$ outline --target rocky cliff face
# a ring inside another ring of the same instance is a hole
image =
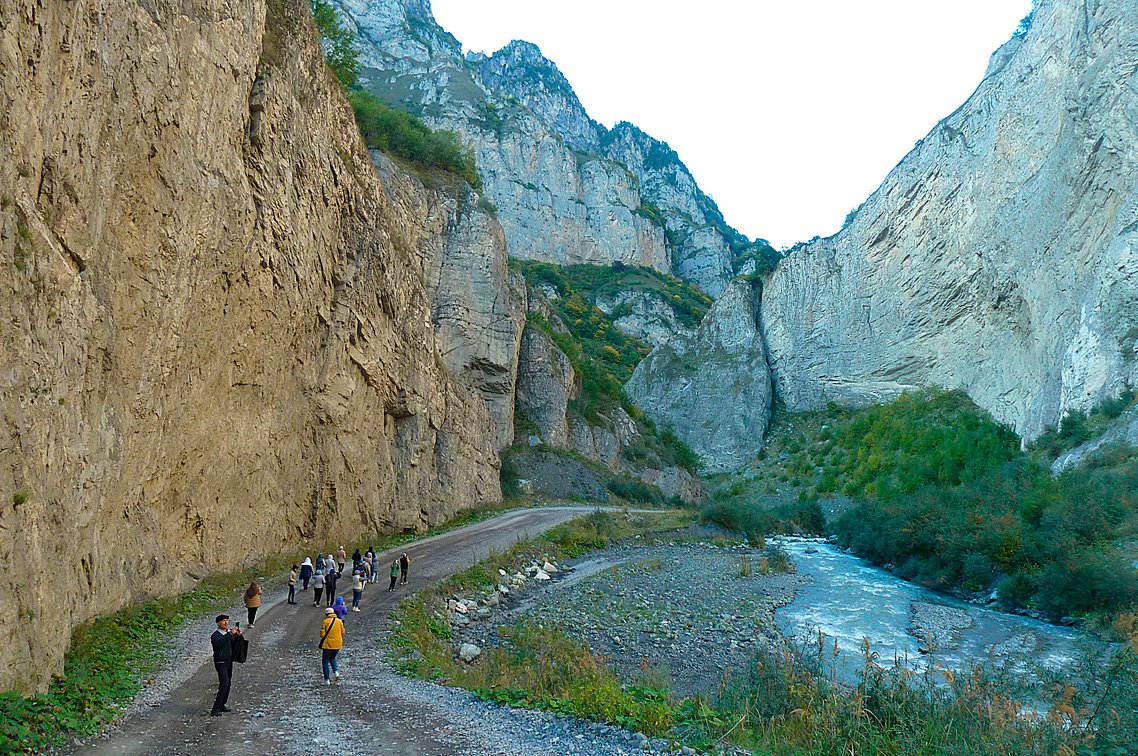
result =
[[[703,469],[708,472],[733,471],[750,462],[761,448],[769,420],[772,400],[771,380],[758,323],[758,299],[751,284],[741,278],[731,283],[706,316],[694,336],[677,336],[656,349],[638,365],[624,391],[659,424],[668,426],[701,457]]]
[[[431,302],[431,317],[447,368],[464,385],[478,392],[486,403],[496,427],[497,448],[507,448],[513,441],[513,419],[519,355],[526,316],[526,291],[523,277],[509,272],[504,234],[494,215],[483,208],[475,191],[455,177],[444,189],[427,189],[419,183],[405,180],[404,173],[377,150],[371,155],[392,200],[408,220],[406,227],[418,236],[411,240],[422,258],[422,273]]]
[[[1071,409],[1086,409],[1138,379],[1136,355],[1138,310],[1138,7],[1134,0],[1038,0],[1030,30],[998,51],[977,91],[961,108],[941,122],[890,174],[845,230],[789,256],[771,277],[763,293],[762,320],[778,393],[792,410],[812,408],[831,400],[862,402],[890,397],[908,386],[932,384],[963,389],[980,405],[1030,439]]]
[[[659,223],[639,212],[641,204],[636,178],[622,165],[576,151],[516,100],[496,97],[488,89],[475,68],[466,61],[457,42],[437,26],[426,3],[403,0],[343,0],[339,3],[347,18],[355,24],[365,85],[388,101],[416,112],[434,126],[456,130],[474,147],[486,194],[497,206],[511,256],[567,264],[582,263],[607,264],[617,260],[667,271],[670,266],[664,232]]]
[[[233,566],[294,545],[437,523],[464,506],[498,498],[496,427],[483,401],[449,376],[432,323],[432,303],[423,279],[435,269],[420,245],[426,223],[416,202],[392,202],[426,190],[400,170],[379,180],[358,138],[351,111],[327,71],[303,0],[250,3],[127,2],[114,8],[26,0],[5,8],[0,39],[0,296],[0,564],[0,599],[8,609],[0,618],[1,687],[32,691],[60,670],[72,626],[141,598],[188,588],[202,569]],[[491,347],[484,360],[493,372],[511,360]],[[477,238],[494,237],[493,229],[475,218],[466,227]],[[457,209],[439,206],[438,229],[463,216]],[[502,346],[512,337],[505,326],[489,340]],[[478,364],[482,356],[468,352],[458,364]]]
[[[627,123],[609,131],[589,117],[563,74],[530,43],[514,41],[490,57],[479,53],[463,59],[460,44],[438,27],[425,2],[402,0],[340,0],[340,7],[355,21],[367,86],[387,100],[421,113],[431,124],[459,131],[475,151],[488,196],[497,204],[512,256],[568,264],[625,262],[674,273],[716,296],[733,274],[734,259],[752,247],[749,241],[725,223],[714,202],[699,189],[690,173],[671,149]]]

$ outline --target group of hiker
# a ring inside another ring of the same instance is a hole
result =
[[[325,616],[320,627],[319,648],[321,652],[321,663],[325,686],[340,679],[337,657],[344,644],[345,630],[344,620],[349,609],[337,591],[347,565],[346,549],[341,545],[335,554],[317,554],[315,561],[307,556],[300,565],[293,564],[288,579],[288,605],[298,605],[296,598],[298,582],[302,591],[313,589],[313,607],[326,601]],[[219,685],[211,715],[216,716],[231,710],[227,705],[234,661],[243,662],[248,644],[242,633],[239,621],[231,630],[228,614],[216,617],[217,629],[210,638]],[[381,564],[378,552],[372,547],[364,554],[358,548],[353,552],[351,569],[352,603],[350,611],[359,612],[365,586],[378,582]],[[409,555],[405,552],[391,562],[389,591],[395,591],[397,583],[407,585],[410,565]],[[257,612],[261,605],[262,588],[254,579],[245,591],[244,600],[247,611],[248,628],[253,628]]]

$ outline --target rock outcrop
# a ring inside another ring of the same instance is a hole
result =
[[[568,449],[569,440],[568,403],[580,393],[580,385],[569,359],[540,328],[528,324],[523,331],[516,396],[517,408],[539,431],[541,440],[551,446]]]
[[[456,177],[443,189],[426,189],[420,184],[399,179],[403,172],[377,150],[371,155],[393,201],[410,218],[423,219],[422,224],[407,223],[408,230],[422,233],[411,240],[422,257],[422,272],[432,304],[432,319],[447,369],[464,385],[478,392],[486,403],[497,428],[497,447],[502,450],[513,442],[515,394],[519,352],[526,315],[526,294],[524,278],[509,272],[505,238],[497,219],[483,207],[476,192]]]
[[[696,328],[686,325],[662,293],[647,290],[627,289],[615,293],[610,296],[598,296],[594,304],[603,312],[613,318],[613,324],[622,332],[646,343],[654,348],[665,343],[675,336],[693,336]]]
[[[714,202],[702,192],[674,151],[626,122],[609,131],[589,117],[562,72],[531,43],[514,41],[492,55],[474,54],[464,59],[460,43],[439,27],[423,0],[337,0],[354,24],[361,51],[365,85],[383,98],[420,114],[433,125],[458,131],[474,149],[487,194],[496,203],[512,256],[564,264],[625,262],[671,272],[716,296],[734,274],[734,261],[755,246],[726,223]]]
[[[464,507],[499,498],[496,427],[483,401],[450,376],[441,354],[423,273],[432,269],[418,246],[427,223],[416,207],[389,199],[425,191],[411,175],[394,170],[381,182],[358,136],[351,110],[328,71],[304,0],[239,3],[124,2],[105,12],[101,6],[23,1],[7,6],[0,27],[0,296],[0,600],[7,609],[0,617],[0,687],[34,691],[59,671],[73,626],[143,598],[187,589],[204,570],[236,567],[298,544],[436,524]]]
[[[1131,410],[1120,417],[1105,433],[1059,455],[1052,464],[1051,471],[1054,476],[1085,463],[1101,452],[1116,446],[1138,447],[1138,410]]]
[[[624,390],[659,425],[668,426],[701,457],[703,469],[708,472],[733,471],[750,462],[761,448],[770,415],[772,400],[771,378],[758,325],[758,300],[751,282],[740,279],[731,283],[706,316],[693,337],[675,337],[656,349],[641,362]]]
[[[817,407],[830,400],[858,403],[890,398],[909,386],[936,385],[964,390],[982,407],[1029,439],[1071,410],[1085,410],[1138,381],[1138,78],[1138,5],[1132,0],[1038,0],[1030,29],[997,51],[979,88],[962,107],[942,121],[891,173],[842,232],[792,253],[769,279],[763,294],[762,321],[778,394],[791,411]]]

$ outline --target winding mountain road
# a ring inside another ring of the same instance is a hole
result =
[[[246,632],[250,645],[249,662],[235,666],[233,687],[229,702],[234,712],[218,717],[207,716],[218,684],[210,659],[208,633],[201,635],[201,654],[184,660],[186,678],[142,711],[131,714],[104,735],[69,745],[64,752],[96,754],[199,754],[203,752],[322,753],[476,754],[493,753],[573,753],[579,751],[549,734],[551,723],[539,721],[545,713],[501,711],[471,699],[467,693],[400,677],[384,661],[386,645],[381,638],[395,604],[410,592],[446,577],[514,544],[593,508],[587,507],[549,507],[517,511],[406,545],[381,555],[381,580],[365,592],[360,613],[348,613],[345,649],[340,655],[342,683],[324,686],[317,643],[323,608],[312,607],[312,591],[297,593],[299,605],[287,605],[284,591],[272,591],[273,603],[265,602],[255,628]],[[402,550],[412,557],[409,585],[395,592],[387,592],[386,568]],[[570,735],[588,753],[628,753],[626,737],[616,737],[607,749],[603,743],[586,746],[597,725],[581,724],[587,735]],[[554,725],[562,730],[573,726],[560,719]]]

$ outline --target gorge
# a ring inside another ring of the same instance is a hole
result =
[[[0,29],[0,269],[0,403],[5,427],[0,436],[0,599],[14,610],[0,615],[1,687],[32,693],[58,674],[75,627],[146,598],[186,591],[206,574],[314,544],[433,527],[465,509],[501,500],[503,467],[541,495],[543,476],[583,481],[563,495],[703,501],[703,474],[736,472],[760,454],[774,412],[877,403],[921,387],[956,388],[1028,442],[1065,418],[1123,394],[1138,375],[1138,6],[1131,0],[1037,1],[1030,26],[995,53],[977,92],[917,145],[838,234],[780,253],[733,230],[672,149],[627,122],[608,129],[590,119],[564,76],[532,43],[514,42],[492,55],[470,54],[434,20],[427,0],[339,0],[335,5],[358,44],[361,87],[438,129],[454,130],[476,159],[482,192],[446,170],[426,169],[365,144],[339,82],[328,69],[307,1],[130,2],[115,11],[57,0],[20,0],[5,7]]]

